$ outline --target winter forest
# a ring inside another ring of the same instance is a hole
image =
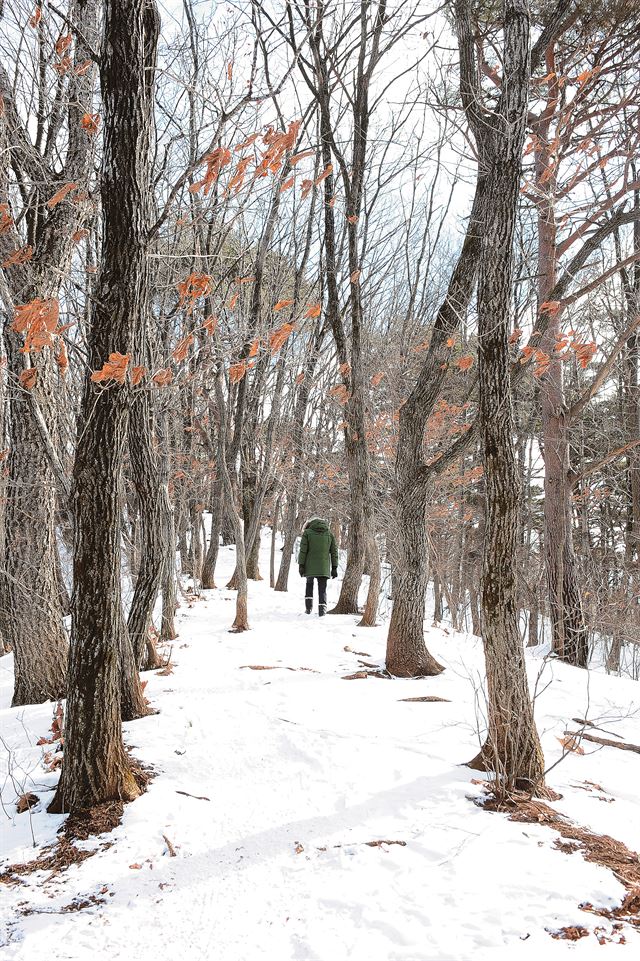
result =
[[[640,7],[633,0],[0,0],[0,959],[153,958],[241,961],[451,961],[594,957],[640,943],[640,205]]]

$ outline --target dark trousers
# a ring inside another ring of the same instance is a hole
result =
[[[305,602],[307,610],[310,612],[313,606],[314,586],[314,580],[318,581],[318,592],[319,608],[322,610],[326,609],[326,595],[328,578],[325,576],[318,576],[316,577],[307,577],[306,581]]]

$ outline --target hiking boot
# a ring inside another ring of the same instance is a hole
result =
[[[310,614],[312,613],[313,601],[311,598],[305,598],[305,612],[306,614]]]
[[[325,615],[326,613],[326,605],[324,604],[320,604],[319,607],[318,616],[321,617]]]

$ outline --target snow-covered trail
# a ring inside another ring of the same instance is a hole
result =
[[[234,961],[343,961],[465,961],[472,958],[548,958],[574,953],[588,959],[605,950],[593,935],[575,943],[553,940],[544,929],[579,924],[592,928],[601,920],[579,910],[579,902],[617,905],[625,892],[609,871],[554,849],[554,832],[483,812],[469,800],[480,791],[463,763],[478,750],[474,688],[483,663],[479,641],[433,628],[427,642],[448,669],[440,678],[415,680],[343,679],[366,663],[383,663],[385,629],[358,629],[354,617],[307,617],[301,613],[303,589],[293,570],[288,594],[276,594],[264,583],[250,584],[250,633],[229,634],[235,594],[219,589],[181,609],[173,675],[150,674],[147,694],[160,713],[125,726],[132,752],[158,772],[147,793],[126,809],[122,825],[103,839],[116,844],[43,884],[45,874],[28,876],[24,886],[1,889],[4,922],[2,959],[155,958]],[[565,796],[555,807],[585,825],[637,847],[640,837],[636,756],[605,748],[584,756],[571,755],[551,774],[551,783]],[[549,764],[560,756],[559,738],[573,716],[621,718],[614,726],[631,741],[640,741],[638,685],[553,664],[545,667],[537,713]],[[31,746],[50,726],[51,704],[17,711],[8,708],[10,658],[1,659],[3,737],[16,749],[19,768],[33,771],[31,788],[47,802],[55,776],[35,767],[43,749]],[[3,830],[3,851],[9,863],[31,859],[29,815],[13,815],[12,792],[5,784],[5,808],[12,817]],[[32,825],[39,843],[49,842],[61,821],[37,810]],[[216,582],[224,584],[233,567],[233,551],[222,549]],[[65,904],[96,894],[103,902],[77,912],[60,913]],[[432,694],[449,702],[401,702],[403,698]],[[599,782],[607,793],[584,789],[585,781]],[[543,661],[532,656],[529,664],[535,677]],[[244,665],[278,666],[277,670],[252,670]],[[405,844],[368,846],[381,839]],[[170,858],[164,834],[178,854]],[[625,931],[629,945],[640,937]],[[334,581],[328,600],[338,595]]]

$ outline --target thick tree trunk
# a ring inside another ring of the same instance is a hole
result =
[[[397,587],[394,591],[394,600],[387,638],[386,667],[391,674],[404,677],[439,675],[444,669],[429,652],[426,647],[424,637],[425,598],[428,581],[428,567],[426,561],[428,554],[428,543],[426,525],[426,487],[421,487],[418,491],[408,492],[407,501],[399,503],[399,511],[403,524],[402,534],[397,540],[398,561],[397,572]]]
[[[12,706],[55,700],[65,695],[68,641],[62,622],[63,613],[57,576],[56,513],[56,494],[53,476],[33,427],[25,394],[20,388],[15,388],[16,394],[11,403],[9,473],[7,492],[5,564],[0,591],[0,629],[15,658],[15,680]]]
[[[480,756],[472,763],[495,772],[497,792],[501,794],[519,787],[538,792],[544,784],[544,760],[535,724],[518,621],[517,549],[520,502],[520,479],[514,443],[515,430],[510,379],[509,332],[513,285],[513,243],[518,205],[522,154],[527,118],[529,71],[529,15],[526,0],[505,0],[503,92],[490,124],[480,111],[474,50],[473,21],[468,0],[456,0],[456,20],[461,56],[461,85],[463,102],[474,131],[480,155],[479,162],[489,171],[489,190],[481,252],[478,289],[479,383],[479,413],[486,492],[486,513],[481,591],[483,639],[487,674],[488,704],[488,737]]]
[[[62,622],[63,613],[56,570],[56,482],[66,496],[68,481],[57,454],[59,377],[52,347],[29,353],[31,365],[37,370],[37,381],[31,392],[17,386],[9,393],[9,459],[5,524],[5,561],[0,578],[0,633],[15,652],[14,705],[39,702],[62,695],[65,685],[68,643]],[[96,0],[71,0],[68,15],[77,28],[67,96],[68,143],[59,182],[41,182],[49,163],[43,162],[32,197],[39,210],[33,229],[33,257],[28,264],[14,267],[5,274],[14,304],[24,304],[36,298],[56,299],[75,250],[74,233],[81,226],[89,206],[64,202],[45,214],[44,197],[64,182],[72,181],[87,189],[93,158],[93,145],[80,124],[84,113],[91,110],[96,77],[93,68],[77,74],[73,68],[91,58],[87,43],[97,45],[99,5]],[[22,171],[21,137],[29,142],[29,133],[23,128],[13,99],[14,87],[0,64],[0,201],[11,204],[6,190],[5,163],[13,162]],[[11,330],[12,318],[8,318],[4,336],[9,370],[16,383],[27,362],[20,335]],[[0,262],[25,242],[11,225],[0,233]]]
[[[121,513],[119,479],[124,457],[129,413],[129,387],[112,381],[95,388],[87,374],[73,478],[73,500],[75,524],[72,636],[62,774],[50,810],[73,812],[115,799],[132,800],[139,792],[124,749],[120,713],[119,673],[123,650],[129,645],[121,598]],[[89,345],[90,369],[100,369],[112,352],[130,353],[146,320],[148,290],[146,199],[150,186],[150,132],[159,19],[154,0],[107,0],[105,12],[105,40],[101,65],[102,98],[104,103],[104,157],[100,182],[104,223],[102,264],[93,305]]]

